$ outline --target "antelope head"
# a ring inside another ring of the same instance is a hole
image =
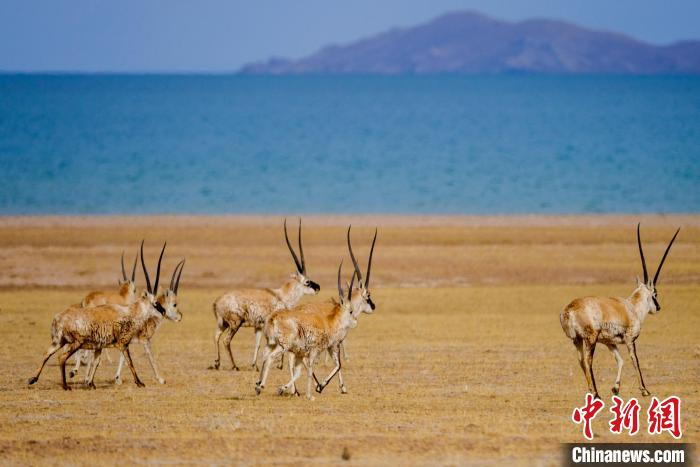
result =
[[[292,273],[291,278],[301,287],[304,294],[309,295],[317,294],[320,290],[319,284],[309,279],[307,275],[306,266],[302,244],[301,231],[301,219],[299,219],[298,240],[299,253],[301,260],[299,258],[296,254],[289,240],[286,225],[286,218],[284,221],[284,231],[286,243],[296,266],[296,272]]]
[[[129,297],[135,297],[136,292],[135,281],[135,275],[138,258],[138,252],[135,257],[130,278],[127,276],[125,268],[124,259],[124,252],[122,252],[121,259],[121,266],[122,278],[118,282],[120,288],[125,287],[127,288],[127,292]]]
[[[182,320],[182,313],[177,308],[177,296],[182,270],[184,269],[185,259],[179,262],[173,272],[169,286],[165,291],[158,295],[157,302],[166,310],[165,317],[173,321],[178,322]]]
[[[643,282],[637,277],[637,288],[634,292],[640,295],[641,302],[645,307],[645,311],[654,314],[660,312],[661,308],[658,300],[657,289],[656,287],[660,272],[672,245],[681,229],[678,228],[667,247],[654,276],[653,280],[650,280],[647,269],[640,234],[640,224],[638,224],[637,233],[638,244],[643,270]]]
[[[366,276],[364,282],[362,280],[362,274],[352,249],[350,235],[351,226],[348,227],[347,234],[347,242],[350,255],[354,266],[354,270],[353,281],[356,275],[358,281],[357,290],[358,292],[355,296],[353,304],[358,312],[371,313],[375,310],[375,305],[370,296],[369,285],[373,253],[378,231],[375,228],[375,232],[369,256],[366,272]]]
[[[157,290],[159,281],[162,258],[166,247],[167,242],[163,245],[157,265],[157,270],[155,278],[154,286],[152,287],[146,265],[145,265],[143,249],[144,242],[142,240],[140,250],[140,257],[146,283],[146,290],[144,290],[141,296],[141,300],[147,302],[151,308],[158,312],[159,315],[164,317],[168,315],[168,310],[162,305],[160,301],[156,299]],[[174,313],[172,313],[173,318],[168,318],[174,319]]]
[[[352,281],[348,284],[347,297],[343,289],[341,281],[342,261],[341,262],[338,271],[337,281],[339,305],[344,313],[348,318],[349,320],[348,324],[350,328],[355,328],[357,325],[357,319],[361,311],[353,307],[352,299],[353,285],[356,274],[353,272]]]

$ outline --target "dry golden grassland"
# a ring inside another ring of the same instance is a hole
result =
[[[350,394],[340,395],[335,381],[314,401],[276,395],[276,387],[287,381],[289,372],[273,369],[265,393],[256,397],[253,386],[259,375],[247,366],[252,353],[252,331],[244,328],[234,340],[234,354],[242,371],[232,372],[224,355],[222,371],[208,370],[214,358],[212,301],[219,293],[236,286],[277,286],[294,268],[283,241],[280,219],[271,217],[45,218],[0,218],[0,464],[109,463],[340,463],[344,449],[350,456],[349,464],[559,464],[561,442],[582,441],[581,428],[570,421],[572,408],[582,404],[586,386],[572,345],[559,327],[559,310],[575,297],[593,294],[628,295],[641,271],[635,241],[636,217],[437,217],[305,217],[304,244],[310,276],[323,286],[320,295],[305,300],[324,300],[334,295],[334,274],[344,250],[344,226],[352,222],[355,249],[364,264],[374,224],[380,227],[370,288],[378,310],[372,315],[363,315],[346,342],[349,359],[342,367]],[[167,275],[182,256],[188,257],[180,289],[181,323],[164,323],[152,344],[167,385],[158,385],[139,344],[133,345],[134,362],[147,388],[136,388],[127,369],[121,387],[111,383],[118,355],[110,350],[114,363],[103,362],[96,378],[97,390],[91,391],[75,380],[72,391],[62,391],[58,366],[53,358],[34,387],[26,386],[49,342],[51,317],[95,287],[115,287],[122,248],[131,257],[143,236],[153,264],[161,241],[168,240],[164,270]],[[665,267],[659,283],[662,313],[648,318],[638,342],[638,352],[647,385],[655,396],[679,395],[683,402],[683,442],[700,442],[700,303],[700,216],[644,216],[642,230],[649,265],[653,270],[676,225],[684,225]],[[602,346],[594,358],[598,385],[608,404],[615,373],[614,357]],[[593,422],[596,441],[672,441],[670,435],[613,436],[607,431],[608,409]],[[644,412],[649,402],[639,394],[632,366],[625,352],[621,396],[640,398]],[[321,361],[316,373],[324,374],[331,369]]]

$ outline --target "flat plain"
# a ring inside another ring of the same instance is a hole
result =
[[[342,366],[349,392],[342,396],[334,383],[314,399],[276,396],[276,387],[288,380],[288,371],[273,370],[265,393],[256,397],[253,386],[259,374],[250,367],[253,339],[250,329],[242,329],[232,345],[241,371],[231,371],[226,356],[221,370],[208,370],[214,358],[212,301],[225,290],[245,286],[280,286],[294,267],[283,240],[280,216],[184,217],[0,217],[0,464],[108,463],[263,464],[497,464],[558,465],[561,442],[582,441],[581,428],[570,420],[572,409],[583,404],[585,385],[573,346],[560,329],[558,312],[573,298],[588,295],[628,296],[641,270],[635,236],[636,221],[641,220],[647,258],[652,272],[676,226],[683,226],[658,283],[662,311],[646,320],[637,349],[648,388],[660,399],[675,394],[682,398],[683,442],[700,442],[700,282],[700,216],[460,217],[304,216],[304,246],[310,277],[322,284],[320,294],[305,301],[325,300],[335,295],[334,277],[339,261],[346,256],[344,229],[352,222],[354,248],[364,265],[374,226],[379,228],[371,288],[377,311],[363,316],[346,341],[349,358]],[[147,388],[137,389],[127,371],[121,386],[112,384],[117,355],[110,350],[114,363],[104,362],[96,376],[97,390],[86,390],[76,377],[70,392],[61,390],[58,364],[52,358],[36,386],[26,386],[50,341],[51,317],[92,290],[115,288],[122,249],[130,262],[142,237],[153,264],[162,241],[168,240],[163,273],[167,275],[182,256],[188,258],[179,292],[183,322],[165,322],[152,342],[166,385],[156,383],[140,344],[132,346],[136,367]],[[611,353],[600,347],[594,361],[599,388],[608,405],[616,367]],[[674,441],[669,435],[612,435],[607,430],[608,408],[593,421],[596,441]],[[641,397],[625,350],[621,397],[640,399],[643,431],[649,399]],[[331,371],[321,360],[316,373]]]

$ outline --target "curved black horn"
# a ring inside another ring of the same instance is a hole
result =
[[[181,265],[184,261],[184,259],[177,263],[177,264],[173,271],[170,283],[169,284],[169,290],[174,290],[175,279],[179,269]]]
[[[298,236],[298,240],[299,252],[301,259],[301,269],[302,267],[301,273],[306,276],[306,270],[305,259],[302,244],[301,218],[299,218]]]
[[[121,257],[121,268],[122,272],[123,280],[126,281],[128,280],[126,275],[124,263],[124,252],[123,250]]]
[[[144,259],[143,248],[144,244],[144,240],[142,240],[140,248],[140,254],[141,262],[146,282],[146,287],[148,292],[152,294],[153,292],[152,288],[151,287],[150,279],[148,274],[146,265]]]
[[[648,283],[648,273],[647,269],[641,241],[640,232],[640,223],[638,223],[637,232],[638,245],[642,264],[643,269],[644,281],[645,284]]]
[[[176,295],[178,290],[181,276],[182,274],[183,268],[184,270],[185,259],[183,259],[181,263],[180,272],[179,270],[178,276],[175,282],[175,287],[173,291]]]
[[[342,299],[344,295],[342,287],[341,278],[341,274],[343,262],[341,259],[341,262],[339,266],[337,278],[337,285],[338,289],[339,297],[342,301]]]
[[[167,244],[167,242],[165,242],[162,248],[157,265],[157,270],[155,279],[154,284],[153,294],[157,294],[158,292],[158,287],[160,274],[162,258]]]
[[[666,259],[668,253],[680,230],[680,226],[674,235],[665,251],[654,277],[653,282],[654,286],[655,285],[659,276],[662,267]]]
[[[355,275],[357,275],[358,281],[361,282],[362,278],[358,263],[354,255],[351,245],[350,234],[351,226],[349,226],[347,232],[347,242],[349,251],[355,270]]]
[[[369,285],[371,269],[373,253],[376,240],[377,236],[377,228],[375,228],[375,232],[370,252],[369,256],[367,269],[366,272],[365,284],[365,288],[368,288]]]
[[[138,253],[137,251],[133,265],[132,269],[131,280],[132,283],[135,283],[135,274],[138,258]]]
[[[348,294],[348,301],[351,301],[352,297],[352,292],[356,275],[357,274],[353,273],[351,281],[349,285]]]
[[[298,272],[302,273],[302,266],[296,254],[293,249],[289,240],[287,230],[286,223],[286,219],[285,217],[284,223],[284,227],[285,239],[290,252],[292,256],[298,271]]]

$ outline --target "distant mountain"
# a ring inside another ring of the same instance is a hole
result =
[[[453,12],[425,24],[407,28],[394,29],[347,45],[330,46],[299,60],[274,59],[244,66],[240,71],[248,74],[357,73],[386,74],[413,73],[419,74],[430,73],[602,73],[625,74],[700,73],[700,41],[684,41],[665,46],[652,45],[618,33],[590,30],[563,21],[536,19],[514,23],[496,20],[473,12]]]

